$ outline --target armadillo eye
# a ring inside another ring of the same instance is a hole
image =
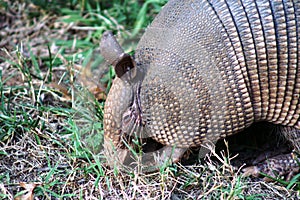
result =
[[[122,132],[127,133],[127,134],[132,132],[133,126],[134,128],[135,116],[133,114],[132,110],[131,109],[127,110],[123,115],[122,120]]]
[[[127,110],[123,115],[122,120],[122,124],[126,126],[127,125],[131,122],[129,121],[132,121],[132,116],[133,118],[132,111],[131,110]]]

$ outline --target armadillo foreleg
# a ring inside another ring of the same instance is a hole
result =
[[[165,146],[162,148],[153,152],[143,153],[139,154],[127,148],[126,149],[115,147],[113,143],[109,138],[105,138],[104,143],[106,150],[108,162],[111,166],[123,167],[136,168],[140,163],[142,168],[142,171],[146,172],[155,171],[159,169],[163,164],[173,163],[178,162],[186,150],[186,148],[178,148],[169,146]]]

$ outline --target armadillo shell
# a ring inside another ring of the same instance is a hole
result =
[[[299,116],[300,112],[299,94],[300,90],[300,71],[299,67],[300,59],[300,1],[256,1],[252,0],[230,1],[215,0],[207,1],[185,1],[173,0],[168,3],[147,29],[138,45],[135,56],[137,64],[146,74],[141,86],[141,102],[145,122],[149,128],[151,136],[163,144],[181,147],[196,146],[207,140],[215,141],[222,137],[233,134],[247,127],[255,121],[267,121],[278,124],[300,128]]]

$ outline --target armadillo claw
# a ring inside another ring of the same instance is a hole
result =
[[[270,158],[254,166],[247,167],[243,169],[243,176],[249,176],[251,175],[255,177],[259,177],[261,175],[265,174],[269,176],[271,177],[264,176],[263,180],[267,182],[272,181],[278,177],[280,177],[278,178],[284,177],[285,180],[290,180],[298,171],[299,173],[299,166],[298,162],[299,162],[292,153],[291,154],[287,154],[276,156],[272,158]],[[270,178],[273,177],[275,178]]]

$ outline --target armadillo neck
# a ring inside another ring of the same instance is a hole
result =
[[[245,87],[239,86],[242,90],[246,87],[252,104],[254,121],[259,121],[264,120],[279,124],[299,127],[299,122],[300,106],[299,102],[300,84],[300,70],[299,66],[300,62],[300,1],[245,1],[231,1],[229,5],[227,1],[211,0],[209,4],[220,24],[225,41],[233,60],[231,68],[240,70],[245,81]],[[243,99],[242,105],[247,106],[250,100],[246,98],[241,98],[243,94],[240,89],[239,92],[234,92],[237,98]],[[246,124],[252,121],[251,110],[243,109],[249,117],[245,121]],[[240,84],[238,79],[235,76],[234,84]]]

